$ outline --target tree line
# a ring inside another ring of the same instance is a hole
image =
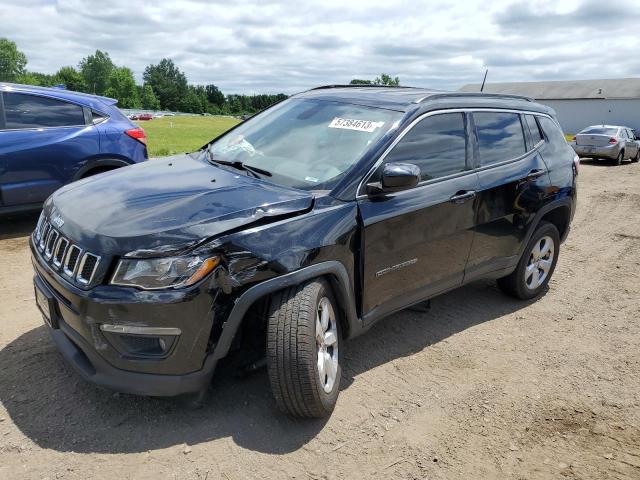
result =
[[[27,70],[27,56],[19,50],[15,42],[0,37],[0,82],[9,82],[49,87],[60,86],[70,90],[117,98],[119,107],[133,109],[166,110],[193,113],[228,114],[252,114],[286,98],[285,94],[262,94],[252,95],[224,94],[215,84],[201,85],[189,84],[186,76],[174,63],[171,59],[165,58],[158,63],[148,65],[143,72],[143,85],[137,85],[132,70],[127,67],[115,65],[107,52],[99,50],[81,60],[77,67],[69,66],[61,67],[55,74],[47,74]],[[399,86],[400,80],[384,73],[372,80],[352,79],[350,84]]]
[[[55,74],[47,74],[27,70],[27,56],[18,49],[16,43],[4,38],[0,38],[0,82],[9,82],[48,87],[61,86],[69,90],[106,96],[117,99],[119,108],[165,110],[193,113],[228,114],[252,114],[286,98],[286,94],[239,95],[235,94],[225,95],[215,84],[201,85],[189,84],[186,76],[169,58],[162,59],[159,63],[148,65],[143,72],[143,85],[137,85],[132,70],[127,67],[115,65],[107,52],[99,50],[81,60],[76,68],[72,66],[61,67]]]

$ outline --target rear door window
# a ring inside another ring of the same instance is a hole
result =
[[[387,156],[385,160],[386,163],[408,163],[416,165],[421,169],[421,181],[430,180],[462,172],[466,169],[466,141],[464,117],[462,113],[436,114],[425,118],[418,123],[404,136]]]
[[[6,124],[5,129],[46,128],[53,127],[76,126],[85,125],[84,113],[82,107],[71,103],[51,98],[25,94],[4,92],[3,96]]]
[[[473,116],[476,128],[481,166],[489,165],[517,158],[526,152],[525,140],[522,125],[520,119],[520,115],[516,113],[500,112],[474,112]]]

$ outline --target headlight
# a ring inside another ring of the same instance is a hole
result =
[[[215,257],[189,256],[191,257],[170,257],[151,259],[121,259],[111,281],[113,285],[131,286],[149,290],[156,289],[185,287],[193,284],[205,277],[219,264],[219,258]]]

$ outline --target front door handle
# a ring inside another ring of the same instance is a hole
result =
[[[463,190],[458,192],[454,195],[450,197],[450,201],[453,203],[460,204],[465,202],[475,197],[476,196],[476,192],[472,190],[468,191],[467,190]]]
[[[544,175],[546,171],[539,169],[533,169],[535,170],[531,170],[525,178],[524,180],[529,181],[535,180],[536,179]]]

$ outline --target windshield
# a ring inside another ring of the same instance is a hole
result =
[[[594,134],[607,135],[611,136],[616,135],[618,130],[617,128],[599,127],[589,127],[580,132],[580,134]]]
[[[270,174],[268,180],[280,184],[308,190],[330,190],[361,157],[367,149],[383,135],[403,113],[399,112],[338,102],[309,99],[289,99],[249,120],[210,145],[208,149],[210,160],[215,161],[241,163],[249,168],[254,167]]]

